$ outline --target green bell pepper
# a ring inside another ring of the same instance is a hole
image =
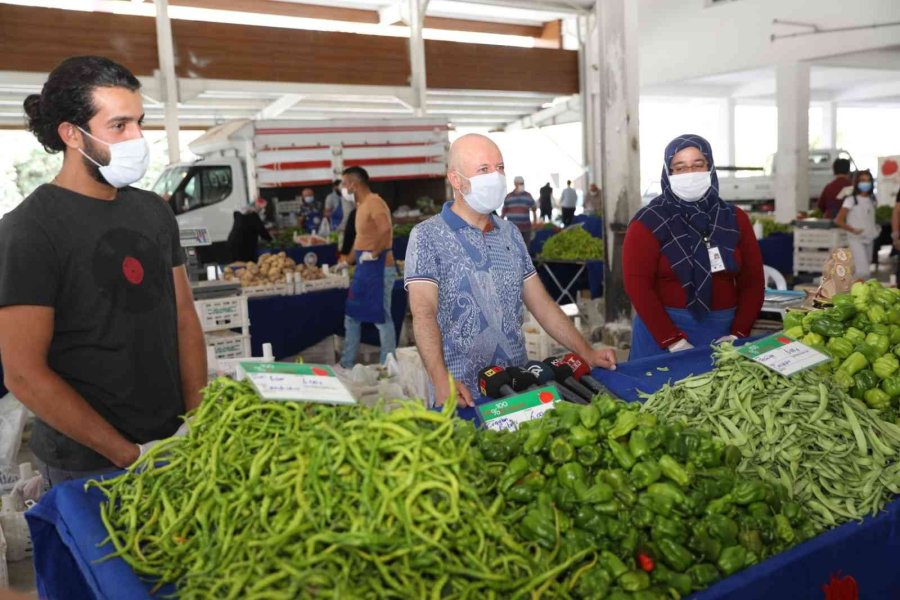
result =
[[[618,579],[623,575],[629,571],[622,560],[618,556],[607,550],[603,550],[600,554],[600,564],[614,579]]]
[[[900,367],[900,361],[892,354],[885,354],[877,359],[872,366],[872,370],[879,379],[887,379],[896,373]]]
[[[845,359],[852,354],[854,346],[846,337],[832,337],[828,342],[826,346],[831,355],[842,360]]]
[[[836,305],[830,310],[830,317],[835,320],[843,323],[851,320],[858,312],[855,306],[851,303]]]
[[[889,329],[889,336],[892,347],[900,342],[900,325],[892,324]],[[895,309],[900,313],[900,306]]]
[[[570,557],[584,550],[588,550],[596,548],[596,543],[593,535],[585,531],[576,528],[572,528],[563,535],[560,548],[561,550],[562,560],[566,560]]]
[[[871,323],[875,324],[887,322],[888,314],[883,306],[877,304],[870,306],[866,312],[866,315]]]
[[[743,480],[736,483],[735,487],[731,494],[734,503],[745,506],[757,502],[765,501],[767,492],[765,484],[762,482],[754,480]]]
[[[785,330],[791,329],[798,326],[802,326],[802,319],[805,313],[801,311],[793,310],[788,310],[784,316],[783,321],[783,326]],[[850,304],[852,307],[852,299]]]
[[[783,514],[779,514],[774,517],[776,536],[785,543],[791,544],[795,540],[796,535],[787,517]]]
[[[871,409],[882,410],[890,406],[891,397],[881,390],[877,388],[864,391],[864,401]]]
[[[588,488],[578,499],[582,502],[593,504],[597,504],[606,503],[614,499],[615,493],[612,487],[602,482],[597,482]]]
[[[671,497],[650,493],[643,493],[638,498],[638,505],[643,507],[659,515],[665,516],[669,516],[673,514],[675,505],[675,501]]]
[[[626,410],[618,413],[615,423],[612,428],[608,431],[607,435],[610,440],[614,440],[625,436],[638,426],[638,415],[635,411]]]
[[[550,432],[549,428],[543,427],[534,427],[530,429],[523,445],[523,451],[527,454],[537,454],[543,451],[550,436]]]
[[[858,351],[854,351],[842,364],[839,370],[844,372],[851,376],[863,369],[870,363],[864,354]]]
[[[881,388],[891,399],[900,397],[900,375],[897,375],[884,380],[881,383]]]
[[[640,462],[632,468],[630,475],[630,479],[633,486],[637,489],[641,489],[645,488],[659,480],[662,474],[659,466],[654,462]]]
[[[805,333],[800,325],[789,328],[786,328],[784,332],[786,336],[791,338],[797,340],[801,339]]]
[[[739,530],[738,524],[733,519],[721,514],[711,514],[704,518],[704,522],[706,526],[706,530],[710,536],[726,545],[734,545],[737,541]]]
[[[524,503],[530,502],[536,498],[538,493],[546,487],[547,482],[546,478],[542,473],[536,472],[530,472],[521,479],[507,491],[506,498],[513,502]]]
[[[843,293],[841,294],[836,294],[830,299],[833,306],[853,306],[854,302],[854,298],[851,294],[847,293]]]
[[[888,315],[888,320],[890,324],[900,326],[900,306],[895,305],[889,310]],[[898,343],[897,341],[893,343]]]
[[[865,357],[867,362],[869,365],[873,364],[876,359],[881,356],[881,355],[876,348],[865,342],[857,345],[854,351],[861,353]]]
[[[648,427],[653,428],[658,425],[658,421],[657,416],[653,414],[648,412],[638,412],[638,427]]]
[[[841,390],[848,391],[853,387],[854,383],[853,375],[843,369],[838,369],[832,376],[833,381]]]
[[[632,592],[649,589],[650,585],[650,577],[645,571],[629,571],[618,577],[618,582],[622,589],[629,592]]]
[[[577,458],[578,462],[587,467],[597,465],[602,457],[602,453],[598,445],[588,445],[578,449],[577,453]]]
[[[613,499],[606,502],[597,503],[593,505],[596,511],[602,515],[618,517],[623,510],[623,504],[617,499]]]
[[[646,454],[648,454],[651,450],[650,446],[642,429],[636,429],[629,435],[628,446],[629,450],[634,458],[639,459]]]
[[[569,429],[577,424],[580,420],[580,405],[566,402],[559,402],[554,405],[554,409],[552,413],[559,421],[562,427],[566,429]]]
[[[824,312],[822,311],[809,311],[802,317],[801,324],[805,332],[809,333],[814,322],[820,319],[825,317]]]
[[[647,488],[647,492],[656,496],[663,497],[670,499],[675,505],[682,506],[686,503],[687,497],[685,493],[674,484],[667,482],[660,482],[652,484]]]
[[[889,336],[876,333],[870,333],[866,336],[865,343],[871,346],[878,352],[879,356],[884,354],[890,349],[890,341]]]
[[[575,492],[579,498],[583,496],[587,490],[587,482],[584,468],[580,463],[574,462],[568,462],[559,467],[557,471],[557,480],[562,486]]]
[[[880,287],[873,291],[873,300],[886,309],[890,309],[895,303],[896,297],[890,290]]]
[[[844,325],[839,321],[835,320],[825,317],[826,318],[821,318],[813,322],[809,331],[824,337],[838,337],[844,334]]]
[[[633,506],[637,501],[637,497],[628,480],[627,474],[622,469],[611,469],[598,472],[595,476],[595,481],[609,484],[615,491],[615,496],[624,504],[628,506]]]
[[[551,443],[549,451],[550,457],[555,463],[565,463],[573,460],[575,453],[573,448],[571,445],[565,438],[557,437]],[[557,403],[561,405],[566,403]]]
[[[691,477],[687,469],[671,456],[667,455],[662,455],[658,462],[663,475],[683,487],[687,487],[691,481]]]
[[[579,416],[583,426],[591,430],[595,428],[601,419],[601,414],[599,409],[595,404],[591,404],[580,407]]]
[[[687,526],[681,519],[665,517],[657,515],[653,522],[651,534],[654,540],[669,539],[679,543],[684,543],[688,541],[689,533]]]
[[[825,341],[823,336],[817,333],[811,331],[805,335],[800,341],[804,344],[808,346],[816,346],[824,344]]]
[[[728,445],[724,450],[723,459],[726,466],[731,469],[736,469],[742,460],[742,454],[740,449],[736,446],[732,445]]]
[[[595,566],[582,575],[578,582],[576,589],[579,598],[595,598],[598,600],[602,600],[607,597],[611,583],[611,579],[608,573],[600,566]]]
[[[618,442],[610,435],[608,442],[610,451],[617,463],[626,470],[630,470],[635,464],[635,458],[630,452],[627,446]]]
[[[569,430],[568,440],[572,447],[577,449],[589,445],[596,445],[599,437],[597,432],[589,429],[581,425],[576,425]]]
[[[759,555],[764,551],[764,546],[760,532],[755,529],[741,529],[738,535],[738,540],[740,544],[753,553]]]
[[[505,492],[509,489],[531,469],[528,459],[523,456],[517,456],[509,463],[504,473],[498,483],[498,487],[501,492]]]
[[[847,328],[843,335],[847,339],[854,344],[854,346],[865,341],[866,336],[865,332],[855,327],[851,326],[852,327]]]
[[[699,590],[707,587],[719,580],[720,576],[719,572],[715,565],[707,563],[702,563],[693,566],[687,570],[687,575],[689,575],[693,583]]]
[[[710,500],[721,497],[732,491],[736,480],[729,469],[724,468],[711,471],[709,471],[698,474],[693,488],[700,492],[706,500]]]
[[[712,562],[716,561],[721,553],[723,546],[721,542],[702,531],[696,531],[691,537],[688,543],[688,547],[704,559]]]
[[[878,324],[870,324],[869,328],[865,331],[868,333],[874,333],[885,336],[890,337],[891,330],[889,324],[885,323],[880,323]]]
[[[727,576],[743,569],[753,564],[757,561],[756,555],[742,546],[737,545],[726,548],[723,550],[717,562],[719,569]]]
[[[865,369],[858,372],[854,375],[854,385],[851,389],[851,395],[856,398],[862,400],[865,392],[878,386],[879,382],[873,371],[870,369]]]
[[[600,411],[601,419],[611,417],[617,414],[619,410],[619,403],[613,398],[606,394],[595,397],[592,403]]]
[[[683,572],[687,570],[695,561],[694,557],[687,548],[672,540],[664,538],[656,542],[660,552],[660,556],[667,565],[676,571]]]
[[[854,283],[851,287],[850,293],[855,302],[857,300],[868,301],[870,294],[870,288],[863,282],[859,281]]]
[[[655,514],[644,506],[637,506],[631,513],[631,523],[637,527],[644,528],[649,528],[652,524]]]
[[[535,542],[546,548],[553,548],[556,544],[557,539],[556,524],[556,515],[551,503],[552,501],[549,495],[543,492],[538,495],[537,500],[531,504],[528,511],[517,529],[524,539]]]
[[[730,513],[733,509],[734,501],[731,493],[713,500],[708,503],[705,509],[705,513],[708,515]]]

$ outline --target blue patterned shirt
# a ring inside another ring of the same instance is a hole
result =
[[[437,286],[439,295],[437,320],[442,335],[444,359],[449,372],[477,397],[477,376],[479,371],[488,365],[521,366],[527,362],[522,326],[524,313],[523,300],[523,281],[537,275],[521,234],[513,223],[491,216],[493,229],[486,233],[469,225],[450,209],[452,202],[444,205],[442,213],[416,226],[411,233],[405,262],[405,285],[415,282],[426,282]]]

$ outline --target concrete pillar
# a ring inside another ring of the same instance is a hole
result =
[[[178,84],[175,72],[173,39],[168,11],[168,0],[156,0],[156,26],[160,81],[161,99],[164,105],[164,120],[166,132],[169,158],[170,163],[176,163],[180,161],[180,150],[178,108]]]
[[[603,197],[603,212],[606,229],[606,318],[608,322],[631,318],[631,304],[624,290],[621,251],[625,233],[630,220],[641,206],[639,136],[638,120],[639,112],[638,32],[638,3],[631,0],[598,0],[595,9],[599,32],[599,134]]]
[[[736,102],[734,98],[726,98],[721,101],[720,108],[720,126],[722,130],[725,143],[721,149],[715,152],[716,163],[732,166],[736,166],[736,135],[735,116]]]
[[[423,32],[424,20],[427,5],[427,1],[423,3],[422,0],[409,0],[409,21],[410,31],[409,50],[411,74],[410,79],[416,115],[423,116],[427,109],[427,89],[426,66]]]
[[[837,148],[837,102],[831,102],[827,102],[822,105],[823,111],[822,119],[823,137],[822,143],[825,148]]]
[[[785,224],[796,218],[798,210],[808,210],[810,198],[809,181],[809,135],[808,118],[810,94],[810,68],[807,63],[792,62],[776,65],[776,96],[778,115],[778,147],[775,163],[775,220]]]

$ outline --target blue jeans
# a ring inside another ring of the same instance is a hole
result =
[[[391,312],[392,294],[397,274],[395,266],[386,266],[384,272],[384,299],[385,321],[380,324],[375,324],[379,332],[380,344],[380,363],[384,365],[389,354],[394,354],[396,349],[396,333]],[[362,322],[349,316],[345,315],[344,323],[345,329],[344,347],[340,362],[341,366],[345,368],[352,368],[355,364],[361,337]]]

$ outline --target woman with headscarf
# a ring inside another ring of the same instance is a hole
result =
[[[662,176],[662,194],[637,213],[628,228],[623,246],[623,265],[626,291],[636,311],[630,359],[683,350],[748,336],[762,306],[765,286],[761,253],[749,218],[742,210],[723,201],[718,194],[718,183],[711,147],[705,139],[696,135],[682,135],[666,146]]]
[[[877,200],[873,192],[873,177],[871,172],[867,169],[856,173],[853,179],[853,189],[844,199],[835,219],[835,225],[848,232],[848,244],[854,260],[854,276],[858,279],[868,279],[870,274],[870,266],[872,262],[874,240],[879,236],[879,228],[876,223],[875,212]]]

